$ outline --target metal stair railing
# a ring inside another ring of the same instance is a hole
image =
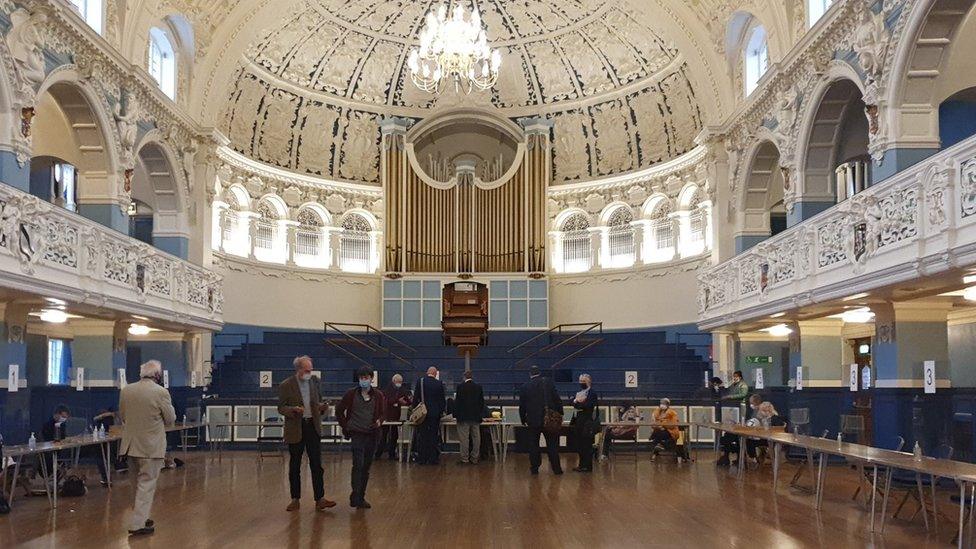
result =
[[[372,368],[374,366],[365,359],[343,346],[342,342],[348,341],[370,351],[386,355],[395,359],[413,369],[413,363],[408,359],[395,352],[389,347],[383,345],[384,337],[412,353],[417,353],[416,349],[385,332],[368,324],[336,322],[328,322],[324,323],[323,335],[325,343],[334,347],[362,364]],[[343,328],[362,328],[365,333],[365,337],[357,337]],[[329,329],[346,338],[341,341],[329,337]],[[369,340],[370,334],[376,334],[376,343]]]
[[[521,343],[507,351],[512,354],[519,349],[545,337],[548,344],[534,351],[516,362],[514,366],[518,367],[530,360],[542,354],[551,352],[571,342],[583,341],[583,345],[571,353],[552,364],[550,368],[555,368],[603,341],[603,337],[598,337],[591,340],[584,340],[583,336],[595,330],[602,336],[603,322],[590,322],[586,323],[567,323],[558,325]],[[585,327],[566,338],[561,338],[553,343],[553,335],[563,336],[563,328],[576,328]]]

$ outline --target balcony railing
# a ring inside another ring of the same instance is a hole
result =
[[[814,303],[843,297],[926,275],[932,275],[976,262],[969,251],[976,243],[976,137],[972,137],[869,188],[817,215],[704,272],[699,277],[699,295],[700,327],[708,329],[781,311],[803,303]]]
[[[219,275],[7,185],[0,183],[0,274],[6,287],[70,301],[94,303],[102,306],[208,329],[218,329],[222,324],[222,279]]]

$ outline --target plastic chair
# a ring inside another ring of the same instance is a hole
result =
[[[790,424],[797,434],[806,434],[809,432],[810,416],[810,412],[809,408],[793,408],[789,410],[789,422]]]

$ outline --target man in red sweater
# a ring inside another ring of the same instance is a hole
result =
[[[364,366],[357,371],[358,385],[345,393],[336,408],[336,416],[345,437],[351,439],[352,461],[352,469],[350,505],[358,509],[368,509],[372,506],[364,499],[369,476],[369,472],[376,450],[386,409],[384,393],[372,387],[373,370]]]

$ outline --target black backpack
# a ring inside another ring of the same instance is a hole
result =
[[[87,489],[84,478],[83,478],[73,474],[65,478],[61,486],[60,495],[64,497],[80,497],[86,495]]]

